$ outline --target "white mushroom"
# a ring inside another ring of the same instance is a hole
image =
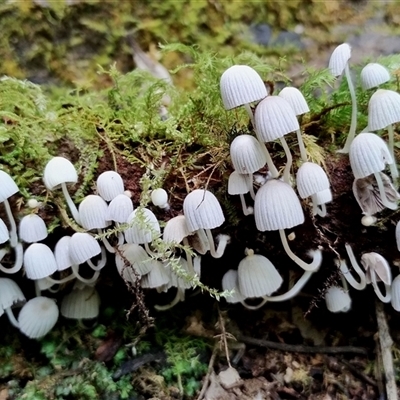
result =
[[[366,286],[366,277],[363,271],[360,267],[357,262],[351,246],[346,243],[345,245],[346,251],[350,260],[352,266],[358,275],[359,279],[359,282],[355,279],[351,271],[349,270],[345,260],[338,261],[338,265],[346,281],[354,288],[358,290],[363,290]]]
[[[396,311],[400,311],[400,275],[398,275],[393,281],[391,287],[391,292],[392,296],[391,301],[392,306]]]
[[[90,286],[84,286],[83,288],[79,289],[74,288],[70,293],[64,296],[61,303],[60,312],[65,318],[81,320],[84,319],[94,319],[99,315],[100,297],[97,291],[94,287]]]
[[[25,297],[18,285],[12,280],[8,278],[0,278],[0,317],[5,311],[11,324],[18,328],[19,328],[19,324],[12,311],[12,308],[22,306],[26,301]]]
[[[168,194],[165,189],[161,188],[160,188],[153,190],[151,193],[151,200],[153,204],[154,205],[162,209],[164,209],[168,210],[170,206],[169,207],[168,198]]]
[[[113,171],[105,171],[98,176],[96,183],[97,191],[100,196],[106,201],[112,201],[116,196],[124,193],[124,185],[123,181],[121,177],[117,172]]]
[[[14,252],[15,256],[15,261],[13,266],[9,268],[5,267],[1,262],[4,256],[8,253],[8,249],[4,248],[0,249],[0,271],[7,274],[13,274],[17,272],[21,269],[23,262],[23,246],[18,240],[15,247],[13,247]],[[2,219],[0,217],[0,245],[10,240],[10,234],[7,227]]]
[[[368,63],[362,70],[360,75],[362,88],[365,90],[380,86],[382,84],[390,80],[390,74],[386,67],[378,63]]]
[[[21,219],[19,226],[19,235],[21,240],[27,243],[32,243],[41,241],[47,237],[47,229],[44,221],[39,215],[35,214],[28,214]]]
[[[348,291],[339,286],[332,286],[327,289],[325,295],[325,299],[326,305],[328,310],[333,313],[342,312],[346,312],[350,310],[351,306],[351,298]]]
[[[233,304],[241,302],[245,300],[245,296],[244,295],[240,293],[239,287],[238,276],[238,272],[239,271],[230,269],[224,275],[222,279],[222,289],[225,291],[233,291],[232,295],[230,296],[225,297],[225,299],[228,303],[232,303]]]
[[[247,176],[240,174],[236,171],[233,171],[230,175],[228,181],[228,194],[233,195],[239,195],[240,197],[242,208],[243,213],[245,216],[253,214],[253,207],[247,206],[245,200],[244,195],[250,191],[250,184],[252,188],[252,182],[250,182]],[[255,199],[255,194],[254,197]]]

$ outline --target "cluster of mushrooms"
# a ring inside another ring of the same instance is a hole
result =
[[[176,296],[169,304],[154,306],[159,310],[166,310],[185,299],[185,290],[196,286],[201,274],[201,256],[209,252],[213,258],[221,258],[230,239],[228,235],[220,234],[215,242],[212,230],[222,225],[225,219],[221,205],[213,193],[203,189],[192,190],[183,201],[183,214],[169,219],[162,230],[154,213],[148,208],[140,206],[136,209],[120,175],[114,171],[105,171],[96,180],[96,194],[88,194],[76,208],[66,186],[77,183],[78,175],[72,163],[64,157],[54,157],[46,165],[42,179],[48,191],[61,189],[73,219],[79,227],[73,235],[61,237],[53,249],[41,242],[48,236],[44,220],[37,214],[39,203],[33,199],[27,203],[31,211],[19,221],[18,230],[8,199],[20,190],[8,174],[0,170],[0,201],[4,203],[8,226],[0,218],[0,244],[6,244],[0,251],[0,272],[8,275],[15,274],[23,268],[25,276],[35,284],[36,296],[28,301],[14,280],[0,277],[0,316],[5,313],[13,325],[30,338],[40,338],[47,334],[57,322],[59,315],[81,321],[98,317],[100,299],[95,286],[110,253],[115,257],[115,264],[123,280],[162,292],[176,287]],[[222,288],[232,292],[226,299],[230,303],[241,303],[249,309],[256,309],[268,302],[284,301],[296,296],[321,265],[323,256],[320,249],[308,251],[311,262],[306,262],[291,251],[285,231],[303,223],[305,218],[300,199],[308,199],[314,216],[324,217],[328,214],[326,204],[333,200],[328,177],[322,166],[309,161],[298,118],[309,111],[306,100],[298,88],[286,87],[277,95],[268,92],[264,82],[255,70],[246,65],[234,65],[223,73],[220,80],[221,98],[226,111],[243,106],[247,111],[255,134],[240,134],[229,144],[233,170],[228,182],[228,194],[240,196],[244,216],[253,215],[258,231],[278,231],[284,249],[290,259],[304,271],[301,277],[285,294],[273,295],[282,285],[283,279],[269,259],[248,248],[237,269],[230,269],[222,278]],[[394,151],[393,124],[400,121],[400,95],[390,90],[379,89],[371,96],[369,104],[368,127],[356,136],[356,98],[349,71],[350,45],[342,44],[336,48],[331,57],[329,67],[334,76],[346,75],[353,104],[350,130],[342,153],[348,153],[354,177],[353,191],[364,215],[361,221],[367,227],[377,222],[375,215],[385,208],[395,210],[400,196],[397,191],[398,175]],[[400,312],[400,275],[393,280],[389,263],[378,253],[363,253],[360,268],[350,245],[345,245],[354,273],[348,268],[345,260],[338,260],[343,285],[329,287],[325,296],[327,307],[332,312],[347,312],[352,304],[347,284],[360,291],[371,283],[380,301],[391,303]],[[391,76],[386,68],[376,63],[365,66],[361,74],[362,87],[368,90],[388,81]],[[287,160],[282,172],[277,169],[265,143],[278,140],[282,144]],[[301,161],[294,177],[292,155],[284,136],[296,132]],[[54,292],[67,281],[74,281],[71,291],[63,297],[59,308],[53,299],[42,295],[42,291]],[[166,190],[159,188],[150,193],[153,205],[167,210],[169,206]],[[389,144],[371,130],[388,129]],[[396,230],[396,239],[400,252],[400,222]],[[13,266],[4,266],[3,258],[14,259]],[[162,252],[156,240],[161,240],[169,250]],[[259,305],[250,305],[246,300],[260,298]],[[13,312],[15,307],[22,307],[16,318]],[[252,198],[253,205],[246,204],[246,198]],[[391,177],[383,172],[388,165]],[[261,175],[266,166],[269,173]]]

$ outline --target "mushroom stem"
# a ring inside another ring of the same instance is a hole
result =
[[[300,129],[297,129],[296,132],[301,158],[303,162],[307,162],[307,154],[304,143],[302,138],[302,134]]]
[[[346,243],[345,247],[352,266],[359,276],[361,282],[357,282],[348,268],[345,260],[340,260],[339,267],[343,275],[349,284],[354,288],[358,290],[363,290],[366,286],[366,277],[363,271],[357,262],[351,247],[350,245]]]
[[[106,264],[107,259],[105,247],[101,246],[101,258],[96,265],[90,260],[90,259],[86,261],[89,266],[94,270],[96,271],[100,271]]]
[[[356,96],[354,86],[351,77],[348,62],[345,67],[345,74],[351,98],[352,108],[351,123],[348,135],[343,149],[337,152],[342,153],[346,154],[349,153],[350,146],[355,136],[356,129],[357,123],[357,107]]]
[[[381,197],[382,203],[385,207],[392,210],[396,210],[398,206],[397,207],[397,203],[390,202],[387,197],[386,194],[383,182],[380,176],[379,172],[375,172],[374,174],[376,181],[378,185],[379,191]]]
[[[101,239],[107,251],[111,252],[109,253],[114,253],[116,252],[115,248],[111,245],[107,238],[103,236]],[[101,229],[97,229],[98,234],[100,235],[104,234],[103,230]]]
[[[273,179],[274,178],[275,179],[279,177],[279,173],[273,162],[273,161],[267,148],[265,143],[259,138],[258,139],[258,134],[257,136],[258,140],[260,143],[263,151],[266,157],[266,159],[267,165]]]
[[[249,117],[252,124],[253,128],[255,127],[254,116],[253,112],[250,106],[251,105],[247,103],[243,105],[245,106],[244,107]]]
[[[9,233],[10,235],[10,243],[11,247],[15,248],[18,244],[18,240],[16,223],[9,203],[8,199],[4,199],[4,204],[7,216],[8,219],[10,224],[10,228],[11,228]]]
[[[376,277],[376,274],[374,270],[370,269],[371,282],[375,292],[378,298],[384,303],[389,303],[391,300],[391,285],[384,283],[385,291],[386,291],[386,295],[384,296],[378,285]]]
[[[76,222],[77,222],[80,226],[81,222],[79,215],[79,212],[70,195],[64,182],[62,182],[61,185],[62,191],[68,206],[72,215]]]
[[[287,162],[284,169],[284,176],[283,174],[284,181],[290,185],[291,183],[290,175],[290,171],[292,164],[292,156],[290,150],[284,137],[283,135],[280,139],[282,145],[284,149],[286,157],[287,157]]]
[[[19,323],[13,313],[11,307],[9,307],[5,309],[5,311],[11,324],[15,327],[19,329]]]
[[[173,307],[181,301],[185,300],[184,299],[184,289],[182,289],[178,287],[177,290],[177,292],[175,297],[171,302],[167,304],[162,306],[160,305],[154,305],[154,308],[158,311],[165,311],[172,308]]]
[[[100,274],[100,272],[96,270],[92,278],[83,278],[79,273],[79,265],[71,265],[71,268],[73,272],[73,274],[77,279],[86,284],[90,284],[95,282],[98,278]]]
[[[309,280],[313,273],[313,271],[305,271],[301,277],[292,288],[285,293],[280,295],[274,296],[262,296],[263,299],[259,305],[253,306],[248,305],[245,300],[241,301],[242,305],[247,308],[251,310],[255,310],[260,308],[267,302],[279,302],[288,300],[296,296],[302,289]]]
[[[158,254],[152,250],[151,249],[149,245],[150,244],[146,242],[145,244],[144,242],[144,245],[145,249],[149,256],[156,258],[160,257],[159,256],[159,254]]]
[[[51,276],[46,277],[46,279],[54,285],[58,284],[62,284],[72,280],[73,279],[77,278],[76,277],[74,273],[73,273],[68,276],[62,279],[58,280],[50,277]]]
[[[313,209],[313,216],[318,215],[322,217],[325,217],[327,213],[326,206],[325,202],[320,205],[317,205],[317,200],[315,195],[312,195],[311,197]]]
[[[391,124],[386,128],[388,129],[389,141],[389,150],[393,160],[393,163],[389,164],[389,165],[394,186],[395,186],[397,190],[398,185],[398,182],[397,182],[399,175],[397,167],[397,165],[394,152],[394,134],[393,125]]]
[[[218,246],[215,250],[215,247],[214,240],[210,229],[205,229],[205,232],[210,245],[210,253],[212,257],[217,258],[221,258],[224,253],[226,246],[228,243],[228,238],[230,238],[226,235],[219,235],[220,239],[218,245]]]
[[[248,173],[249,183],[249,191],[251,196],[254,201],[255,199],[255,195],[253,181],[253,175],[251,172],[249,175]]]
[[[17,272],[21,269],[23,262],[23,247],[21,243],[17,242],[16,246],[13,246],[14,251],[15,255],[15,262],[13,267],[9,268],[4,267],[0,262],[0,271],[9,274],[13,274]],[[1,250],[0,251],[0,260],[2,259],[7,252],[3,249]]]
[[[186,251],[186,247],[190,247],[187,237],[184,237],[182,241],[185,248],[184,250],[188,267],[188,273],[194,275],[195,275],[195,272],[193,264],[193,260],[191,255],[187,249]]]
[[[292,252],[288,244],[284,229],[279,229],[279,230],[281,241],[286,252],[291,259],[302,268],[306,271],[308,271],[312,272],[318,270],[322,262],[322,251],[318,250],[313,251],[313,261],[309,264],[305,262],[302,260]]]
[[[243,212],[245,216],[247,216],[253,214],[253,208],[251,207],[247,207],[247,205],[243,194],[239,194],[239,195],[241,202]]]

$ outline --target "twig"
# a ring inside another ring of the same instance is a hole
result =
[[[281,343],[249,337],[248,336],[238,335],[236,337],[238,341],[247,344],[279,350],[284,351],[290,352],[311,353],[328,353],[332,354],[347,353],[359,354],[364,355],[368,355],[367,349],[361,347],[349,346],[313,346],[297,345]]]
[[[210,377],[212,373],[214,370],[214,365],[216,357],[218,353],[218,344],[216,343],[213,350],[209,363],[207,373],[204,379],[203,385],[199,395],[196,400],[202,400],[207,389],[209,385]]]
[[[378,385],[376,381],[368,376],[353,365],[345,360],[340,360],[339,362],[345,366],[354,376],[362,380],[368,384],[376,388]]]
[[[375,305],[378,329],[383,368],[384,370],[386,381],[386,392],[388,400],[398,400],[393,362],[392,349],[393,341],[390,335],[389,328],[387,322],[385,313],[383,303],[377,300]]]

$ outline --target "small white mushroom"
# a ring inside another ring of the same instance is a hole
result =
[[[349,311],[351,307],[351,298],[348,291],[339,286],[332,286],[327,289],[325,296],[325,300],[327,308],[331,313],[345,312]]]
[[[13,248],[15,256],[15,261],[13,266],[9,268],[5,267],[1,262],[4,256],[8,253],[8,249],[4,248],[0,249],[0,271],[7,274],[13,274],[17,272],[21,269],[23,262],[23,246],[18,240],[17,243]],[[10,240],[10,233],[7,227],[2,219],[0,217],[0,245]]]
[[[391,295],[392,293],[391,303],[392,307],[397,311],[400,311],[400,275],[398,275],[393,281],[391,287]]]
[[[361,79],[361,85],[364,90],[367,90],[372,88],[377,87],[386,82],[390,81],[390,74],[386,67],[378,63],[369,63],[363,67],[360,77]]]
[[[252,182],[250,182],[247,176],[240,174],[236,171],[233,171],[230,175],[228,181],[228,194],[233,195],[239,195],[240,197],[242,208],[243,213],[245,216],[253,214],[253,207],[247,206],[245,200],[244,195],[250,191],[250,184],[252,188]],[[255,199],[255,194],[254,197]]]
[[[31,243],[38,242],[46,238],[48,234],[47,235],[47,230],[46,225],[43,219],[39,215],[35,214],[28,214],[21,219],[19,226],[19,235],[21,240],[27,243]]]
[[[168,194],[165,189],[161,188],[160,188],[153,190],[151,193],[151,200],[153,204],[154,205],[160,208],[169,210],[170,205],[169,207],[168,198]]]
[[[237,270],[229,269],[224,275],[222,279],[222,289],[225,291],[233,291],[232,295],[230,296],[225,297],[225,300],[229,303],[235,304],[244,301],[246,297],[242,294],[240,292],[239,287],[238,276],[238,272]]]
[[[105,171],[98,176],[96,183],[97,191],[100,196],[106,201],[111,201],[118,195],[123,194],[124,190],[124,184],[121,176],[117,172],[113,171]]]
[[[19,329],[19,324],[12,311],[12,308],[22,306],[26,301],[25,297],[17,283],[12,280],[8,278],[0,278],[0,317],[5,311],[11,324]]]
[[[90,286],[84,286],[83,288],[79,289],[74,288],[70,293],[64,296],[61,303],[60,312],[65,318],[81,320],[84,319],[94,319],[99,315],[100,297],[97,291],[94,287]]]

